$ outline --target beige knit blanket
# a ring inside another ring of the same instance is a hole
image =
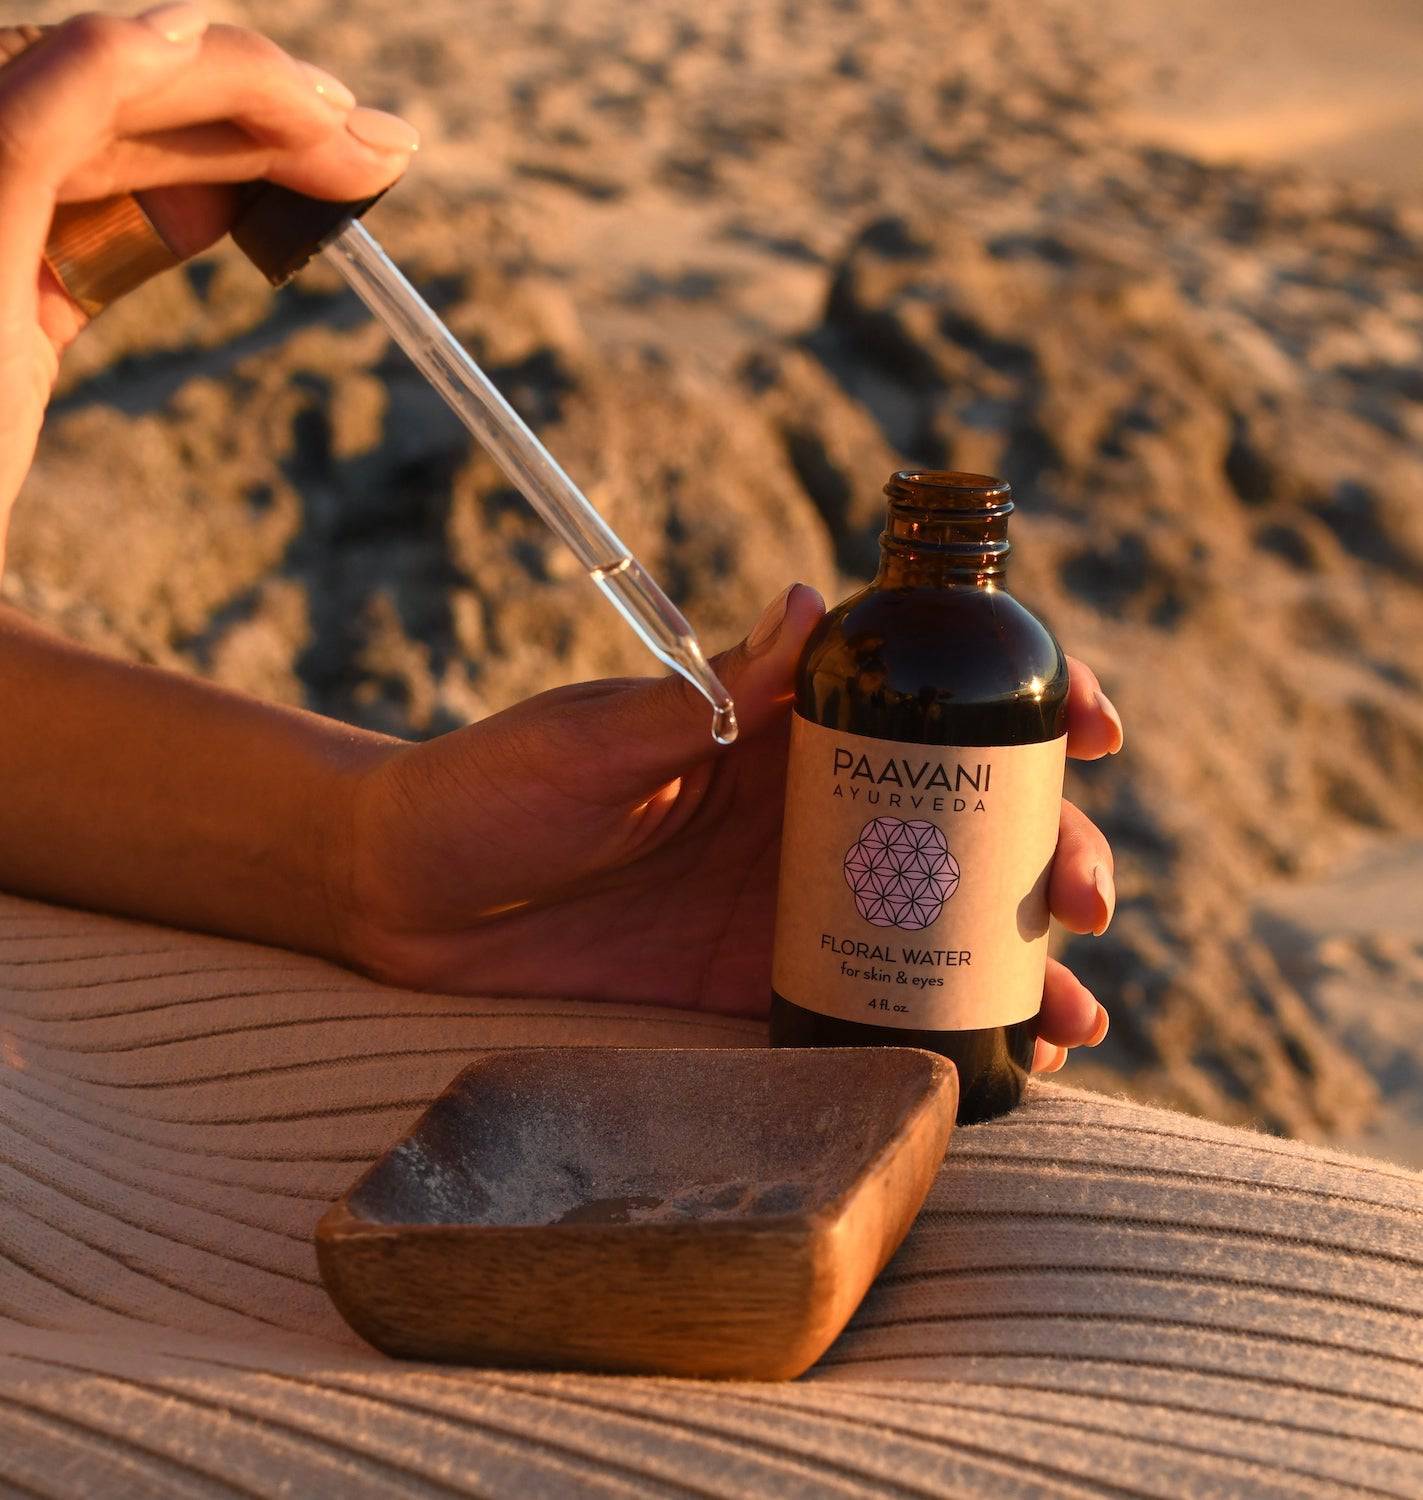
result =
[[[445,998],[395,991],[294,955],[0,898],[0,1493],[28,1496],[663,1496],[1163,1496],[1423,1496],[1423,1178],[1399,1169],[1041,1084],[1012,1118],[960,1133],[918,1223],[842,1338],[807,1378],[782,1386],[484,1372],[390,1362],[357,1342],[324,1298],[310,1238],[323,1209],[480,1048],[544,1044],[739,1045],[761,1040],[755,1024],[623,1006]]]

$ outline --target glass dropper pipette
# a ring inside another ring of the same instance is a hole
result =
[[[703,694],[713,708],[713,737],[721,744],[731,744],[738,732],[733,700],[710,666],[690,625],[536,436],[359,221],[352,220],[325,246],[325,255],[542,518],[569,547],[595,583],[650,650]]]
[[[713,707],[713,738],[731,744],[738,732],[733,700],[709,665],[691,626],[419,294],[357,220],[381,195],[354,202],[334,202],[305,195],[268,181],[243,184],[231,237],[276,288],[285,285],[316,253],[323,252],[548,525],[567,544],[601,590],[653,654],[692,684]],[[139,204],[123,196],[94,205],[80,222],[55,220],[45,253],[58,278],[90,313],[154,273],[151,249],[161,239]],[[147,227],[136,240],[130,220],[136,215]],[[94,290],[94,307],[84,303],[83,288]]]

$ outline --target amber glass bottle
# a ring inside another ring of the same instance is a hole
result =
[[[954,1060],[960,1075],[959,1121],[970,1123],[1002,1113],[1018,1102],[1032,1058],[1046,957],[1047,894],[1064,768],[1068,671],[1053,633],[1003,589],[1011,495],[1008,483],[981,474],[901,471],[887,483],[888,515],[875,582],[830,610],[808,642],[798,669],[778,907],[771,1028],[773,1045],[901,1045],[927,1048]]]

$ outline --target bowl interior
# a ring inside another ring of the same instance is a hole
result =
[[[347,1201],[358,1219],[384,1224],[548,1225],[558,1223],[635,1223],[775,1217],[815,1208],[843,1193],[940,1077],[946,1065],[932,1055],[907,1049],[728,1049],[690,1050],[543,1048],[496,1054],[475,1063],[437,1100],[411,1134],[378,1163]]]

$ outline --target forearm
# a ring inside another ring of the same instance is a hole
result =
[[[346,957],[345,871],[349,863],[351,793],[360,774],[394,742],[302,711],[258,702],[210,683],[99,656],[36,628],[13,611],[0,610],[0,890]]]

